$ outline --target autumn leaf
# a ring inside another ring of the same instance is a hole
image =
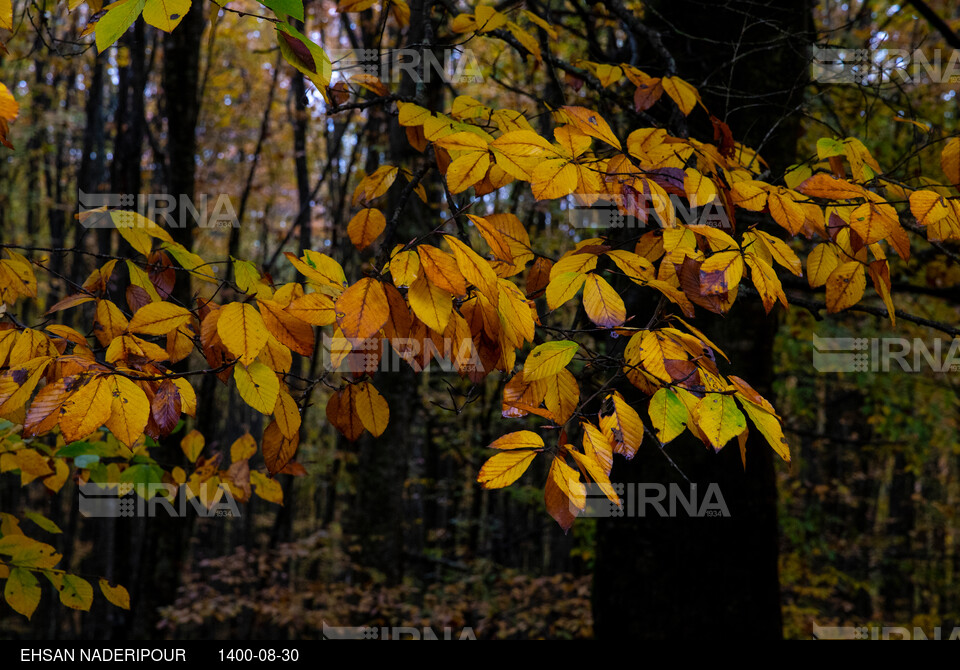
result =
[[[257,496],[265,500],[279,505],[283,505],[283,490],[279,482],[275,479],[270,478],[258,471],[250,471],[250,482],[253,486]]]
[[[106,420],[106,426],[122,443],[131,448],[142,435],[150,417],[151,405],[142,388],[133,381],[120,375],[114,375],[108,378],[107,387],[111,397],[110,415]]]
[[[275,408],[279,391],[279,381],[274,371],[261,362],[257,361],[248,366],[238,365],[234,366],[234,379],[241,397],[249,406],[263,414],[271,414]]]
[[[374,336],[383,326],[389,317],[389,304],[380,282],[373,278],[365,277],[348,288],[337,300],[335,305],[337,322],[345,337],[363,340]]]
[[[104,424],[110,418],[113,397],[108,379],[96,375],[70,397],[64,404],[60,421],[60,427],[66,441],[71,442],[82,439]]]
[[[356,411],[363,425],[373,436],[378,437],[386,430],[390,415],[388,403],[371,383],[364,381],[354,386],[352,397]]]
[[[347,228],[348,235],[356,248],[362,250],[370,246],[384,230],[387,222],[382,212],[378,209],[367,208],[359,211],[349,222]]]
[[[452,296],[447,292],[436,286],[424,275],[420,275],[412,283],[407,294],[411,309],[421,321],[434,331],[443,332],[447,326],[452,310]]]
[[[255,361],[257,356],[266,344],[268,332],[261,314],[251,304],[234,302],[221,308],[216,324],[218,333],[222,342],[226,347],[239,361],[243,365],[249,365]]]
[[[677,396],[675,392],[668,388],[661,388],[651,397],[648,410],[652,425],[660,442],[666,444],[673,440],[683,432],[689,419],[689,415],[683,403]]]
[[[829,276],[826,283],[826,300],[828,312],[833,313],[842,311],[858,303],[863,296],[866,284],[864,265],[856,261],[849,261],[838,266]]]
[[[601,417],[601,428],[604,434],[612,443],[614,452],[621,454],[629,460],[633,458],[642,442],[644,431],[642,422],[638,414],[619,393],[615,392],[610,399],[613,406],[613,412],[605,417]]]
[[[708,393],[700,401],[697,406],[697,425],[702,433],[706,437],[717,452],[731,439],[746,430],[746,420],[737,407],[735,401],[732,396],[716,393]]]
[[[7,602],[13,610],[30,619],[38,606],[41,595],[41,591],[38,581],[32,572],[23,567],[12,567],[4,585],[4,595]]]
[[[182,438],[180,444],[182,451],[189,461],[193,463],[197,461],[205,445],[205,440],[202,434],[194,428]]]
[[[110,602],[116,606],[126,610],[130,610],[130,597],[126,588],[121,585],[111,585],[105,578],[99,578],[99,586],[105,598]]]
[[[588,273],[585,278],[583,299],[585,311],[592,322],[601,327],[614,327],[623,324],[626,319],[626,310],[622,298],[603,278],[594,273]]]
[[[527,469],[540,450],[524,450],[514,451],[510,450],[498,453],[490,457],[481,468],[477,480],[484,488],[489,489],[503,488],[515,482]]]
[[[540,450],[545,447],[543,440],[539,435],[531,431],[524,430],[510,433],[495,440],[488,446],[491,448],[504,450],[527,449],[535,449]]]
[[[327,419],[350,441],[356,441],[364,431],[364,426],[357,410],[354,395],[354,385],[348,385],[344,388],[336,391],[330,396],[326,408]]]
[[[296,453],[299,443],[299,432],[295,432],[292,439],[284,435],[277,420],[273,420],[267,427],[264,432],[262,446],[263,458],[268,471],[272,475],[277,474],[289,463]]]
[[[578,343],[566,341],[554,341],[539,345],[532,350],[525,361],[523,371],[524,379],[531,381],[547,378],[559,374],[572,360],[579,348]]]

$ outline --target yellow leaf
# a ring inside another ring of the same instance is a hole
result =
[[[176,27],[189,10],[191,5],[191,0],[146,0],[142,15],[146,23],[168,33]]]
[[[578,343],[565,341],[554,341],[539,345],[532,350],[525,361],[523,371],[525,381],[532,381],[543,379],[559,374],[572,360],[579,348]]]
[[[910,208],[919,225],[926,226],[932,225],[951,216],[951,211],[945,198],[937,192],[921,190],[910,194],[909,198]]]
[[[288,252],[284,254],[297,270],[327,294],[336,297],[342,293],[347,284],[344,272],[340,264],[325,254],[308,250],[306,250],[302,259],[297,258],[294,254]]]
[[[302,419],[298,405],[285,388],[281,387],[279,391],[276,405],[274,409],[274,415],[279,429],[283,436],[288,439],[293,439],[299,436],[299,431]]]
[[[23,407],[26,403],[42,377],[51,359],[44,357],[30,360],[23,364],[11,369],[0,375],[0,414],[6,415]]]
[[[269,478],[258,471],[250,471],[250,483],[255,487],[254,490],[257,495],[268,502],[272,502],[276,504],[283,505],[283,491],[281,485],[277,480]]]
[[[802,207],[785,192],[782,188],[779,192],[769,192],[767,202],[771,215],[775,221],[795,236],[802,230],[806,216]]]
[[[631,460],[642,442],[644,431],[642,422],[638,414],[619,393],[615,392],[612,397],[613,409],[613,414],[605,418],[612,418],[612,422],[608,423],[611,435],[605,428],[604,433],[612,441],[614,453],[619,453]]]
[[[380,209],[367,208],[359,211],[350,221],[347,228],[348,234],[355,247],[360,250],[365,249],[373,243],[386,227],[386,220]]]
[[[235,302],[222,307],[216,324],[218,333],[224,345],[235,356],[239,358],[239,362],[243,365],[251,364],[266,344],[268,332],[262,317],[255,307],[249,304]]]
[[[112,397],[110,415],[105,422],[107,427],[119,441],[131,449],[143,433],[150,416],[150,403],[143,389],[130,379],[119,375],[113,375],[108,378],[107,386]]]
[[[700,430],[717,452],[730,440],[746,430],[746,420],[737,407],[735,401],[732,396],[716,393],[707,393],[699,402],[697,406],[697,424]]]
[[[183,452],[187,458],[191,463],[195,463],[204,449],[205,443],[205,438],[200,432],[194,429],[182,438],[180,445]]]
[[[455,237],[445,235],[444,237],[452,249],[460,270],[466,280],[475,286],[491,300],[496,299],[498,288],[497,277],[490,264],[469,247]]]
[[[94,328],[94,334],[102,346],[108,346],[113,339],[128,329],[128,322],[117,306],[109,300],[99,300],[97,304],[96,317],[96,324]]]
[[[488,446],[491,448],[504,450],[527,449],[531,449],[542,450],[545,446],[541,437],[537,434],[531,431],[522,430],[510,433],[503,436],[497,439]]]
[[[776,416],[761,407],[740,397],[740,403],[751,420],[774,450],[778,454],[786,461],[791,462],[789,447],[783,434],[782,428]]]
[[[186,379],[181,377],[172,379],[177,389],[181,399],[182,412],[190,416],[196,416],[197,401],[196,394],[193,388]]]
[[[420,261],[417,252],[413,251],[401,251],[391,258],[389,264],[389,269],[396,287],[401,288],[410,286],[419,274],[420,268]]]
[[[604,472],[603,467],[594,457],[582,454],[575,450],[572,445],[565,445],[568,452],[574,459],[587,477],[595,483],[600,486],[601,490],[607,497],[610,501],[616,505],[621,505],[621,500],[611,485],[609,478],[608,473]]]
[[[456,194],[461,192],[483,179],[490,166],[490,158],[488,152],[470,152],[452,161],[448,167],[446,174],[446,180],[451,193]]]
[[[397,175],[400,173],[399,169],[391,165],[382,165],[362,179],[353,194],[353,204],[356,204],[360,200],[368,202],[383,195],[397,179]]]
[[[334,302],[330,297],[321,293],[310,293],[293,300],[285,310],[298,319],[314,326],[323,326],[330,325],[336,322],[336,314]]]
[[[565,254],[558,262],[553,265],[550,271],[550,277],[551,281],[563,273],[574,272],[584,274],[596,268],[598,260],[598,256],[591,253],[578,253],[574,252]]]
[[[477,481],[482,484],[483,488],[490,489],[503,488],[515,482],[525,472],[540,450],[520,450],[518,451],[503,451],[493,455],[483,465],[478,475]]]
[[[236,463],[240,461],[249,459],[255,455],[257,450],[257,445],[255,440],[249,432],[239,438],[230,446],[231,463]]]
[[[664,77],[661,81],[664,90],[676,103],[685,116],[689,115],[699,100],[699,95],[696,89],[691,85],[679,77]]]
[[[268,331],[283,345],[304,356],[309,356],[313,354],[315,334],[312,327],[306,322],[299,319],[283,309],[280,304],[270,300],[257,300],[261,316]]]
[[[565,463],[561,456],[557,455],[553,460],[548,476],[566,496],[572,506],[580,511],[586,507],[586,488],[580,480],[579,472]]]
[[[816,246],[807,257],[807,269],[808,281],[811,287],[816,288],[824,285],[833,271],[839,266],[839,256],[835,246],[829,243],[825,242]]]
[[[763,231],[755,230],[756,234],[763,242],[774,259],[782,266],[786,268],[796,276],[802,276],[802,265],[799,259],[786,242]]]
[[[586,275],[584,287],[583,300],[585,311],[592,322],[601,327],[614,327],[623,324],[626,319],[626,310],[623,301],[617,293],[603,278],[596,274],[590,273]]]
[[[567,272],[556,275],[548,284],[545,293],[549,310],[554,310],[574,297],[580,290],[586,281],[587,275],[577,272]]]
[[[271,414],[275,408],[279,391],[279,381],[275,373],[263,363],[257,361],[246,367],[238,364],[234,366],[234,378],[239,392],[242,398],[249,406],[263,414]]]
[[[826,283],[826,300],[828,312],[833,313],[839,312],[858,303],[863,296],[866,284],[864,265],[856,261],[849,261],[838,266],[830,275]]]
[[[335,305],[337,322],[346,338],[367,339],[374,336],[383,326],[389,317],[389,304],[382,285],[376,279],[365,277],[346,289],[337,300]]]
[[[371,383],[364,381],[354,386],[353,399],[356,411],[364,427],[375,437],[379,437],[385,430],[389,421],[389,407],[387,402]]]
[[[417,247],[421,268],[426,276],[434,285],[455,296],[466,296],[466,281],[461,272],[454,257],[434,246],[423,244]]]
[[[128,330],[149,335],[164,335],[187,323],[191,317],[191,313],[183,307],[166,302],[154,302],[143,306],[135,313],[129,323]]]
[[[700,267],[700,291],[702,295],[719,295],[728,293],[737,287],[742,277],[743,267],[743,260],[739,251],[726,251],[714,254],[705,260]]]
[[[274,475],[281,471],[289,463],[296,453],[299,443],[299,432],[295,432],[291,438],[286,437],[281,430],[278,421],[274,420],[265,428],[262,445],[262,452],[265,464],[270,474]]]
[[[112,586],[106,579],[100,577],[99,584],[102,593],[107,600],[116,606],[126,610],[130,610],[130,597],[126,588],[121,585]]]
[[[960,185],[960,138],[954,137],[949,140],[944,147],[941,154],[941,167],[949,183],[955,186]]]
[[[744,259],[751,270],[751,278],[762,300],[766,312],[769,313],[775,303],[779,300],[784,306],[788,307],[787,300],[778,277],[772,267],[757,256],[749,255]]]
[[[578,130],[587,135],[597,138],[618,149],[622,149],[621,143],[603,117],[593,110],[577,106],[562,106],[562,110]]]
[[[83,611],[89,611],[93,600],[93,589],[89,582],[78,576],[69,574],[58,575],[59,579],[58,589],[61,603],[70,608]]]
[[[555,199],[563,197],[572,193],[576,190],[578,181],[578,173],[575,165],[566,159],[550,159],[539,161],[533,171],[531,182],[531,189],[534,196],[537,200]]]
[[[64,404],[59,426],[67,443],[84,438],[104,424],[111,415],[112,399],[111,384],[107,378],[101,377],[95,377],[73,394]]]
[[[475,133],[462,131],[445,136],[436,140],[435,144],[449,151],[478,152],[486,153],[488,144],[485,140]]]
[[[717,198],[717,191],[716,186],[711,179],[693,168],[685,169],[684,188],[691,206],[692,207],[701,207],[713,201]]]
[[[605,474],[609,475],[612,468],[612,461],[613,449],[611,444],[607,439],[599,428],[588,422],[582,422],[581,425],[583,432],[582,444],[584,452],[587,456],[596,460]]]
[[[427,326],[437,332],[443,332],[449,320],[452,309],[452,298],[450,294],[436,286],[423,275],[419,275],[414,281],[409,288],[407,296],[414,314]]]
[[[573,374],[568,369],[562,369],[555,380],[550,380],[546,385],[546,393],[544,399],[547,408],[553,415],[558,425],[564,424],[571,418],[579,403],[579,387]]]

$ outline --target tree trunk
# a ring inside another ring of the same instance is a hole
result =
[[[716,455],[687,433],[665,449],[696,489],[698,504],[704,500],[708,485],[717,483],[730,517],[689,516],[680,508],[676,516],[660,516],[650,504],[644,507],[646,514],[599,520],[594,590],[595,631],[599,638],[720,638],[748,631],[752,637],[775,638],[782,636],[778,571],[777,503],[772,451],[755,428],[748,439],[745,471],[735,442]],[[775,176],[794,160],[800,119],[797,110],[805,81],[811,19],[807,0],[746,2],[738,0],[715,4],[684,0],[653,3],[650,24],[662,33],[664,44],[676,60],[678,75],[698,86],[709,111],[729,124],[736,139],[762,152]],[[699,318],[697,323],[732,359],[731,371],[749,381],[763,396],[771,397],[773,339],[777,325],[754,300],[742,297],[726,317]],[[615,461],[612,480],[631,486],[647,482],[678,486],[686,498],[691,486],[649,441],[631,462]],[[694,135],[710,137],[707,118],[695,112],[690,118]],[[642,401],[641,395],[631,388],[627,400]]]

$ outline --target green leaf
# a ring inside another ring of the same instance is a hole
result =
[[[119,478],[121,483],[127,483],[134,484],[136,493],[144,497],[152,494],[150,484],[158,484],[162,483],[163,473],[163,469],[155,465],[141,464],[133,465],[122,472]]]
[[[661,388],[652,397],[648,408],[648,412],[653,426],[661,443],[665,444],[671,441],[683,432],[689,419],[688,413],[684,404],[674,391],[668,388]]]
[[[90,583],[77,575],[64,574],[59,587],[60,599],[63,604],[73,609],[89,611],[93,598],[93,589]]]
[[[98,53],[101,53],[114,44],[142,13],[147,0],[127,0],[121,4],[108,11],[97,21],[95,30]]]
[[[86,455],[92,455],[102,457],[108,457],[117,455],[117,450],[102,442],[92,443],[84,441],[76,441],[59,449],[55,454],[57,458],[75,458]]]
[[[326,99],[326,89],[330,82],[332,75],[332,67],[329,59],[323,50],[290,25],[281,22],[277,27],[277,40],[283,57],[296,69],[308,77],[315,85]]]
[[[820,138],[817,142],[817,146],[818,158],[821,160],[831,157],[844,155],[844,145],[839,141],[829,138]]]
[[[10,574],[6,581],[4,595],[8,604],[16,611],[27,618],[31,618],[39,603],[41,592],[38,581],[33,573],[25,568],[16,567],[11,569]]]
[[[24,515],[38,526],[44,530],[51,533],[58,534],[62,533],[62,530],[52,521],[43,515],[36,512],[27,511]]]
[[[260,0],[260,3],[273,11],[279,18],[284,19],[288,17],[302,21],[304,20],[304,10],[302,0]]]

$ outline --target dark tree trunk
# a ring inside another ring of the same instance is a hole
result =
[[[594,592],[595,631],[599,638],[721,638],[749,631],[750,637],[777,638],[782,636],[778,571],[777,502],[772,450],[754,428],[750,433],[744,471],[736,441],[717,454],[686,434],[667,446],[666,452],[696,487],[701,502],[709,485],[716,482],[730,515],[726,517],[661,516],[647,504],[647,515],[599,520]],[[811,18],[807,0],[709,3],[690,0],[654,2],[650,16],[677,64],[677,74],[699,87],[708,110],[729,124],[736,139],[761,151],[776,176],[794,160],[800,119],[797,113],[805,82]],[[754,299],[742,297],[727,316],[704,319],[698,309],[698,324],[730,357],[733,365],[727,370],[749,381],[763,396],[772,397],[772,346],[777,324]],[[687,495],[691,486],[648,440],[632,462],[615,461],[613,479],[628,486],[645,483],[675,484]],[[689,117],[693,134],[710,139],[710,126],[702,114]],[[642,395],[632,389],[628,400],[643,401]]]

